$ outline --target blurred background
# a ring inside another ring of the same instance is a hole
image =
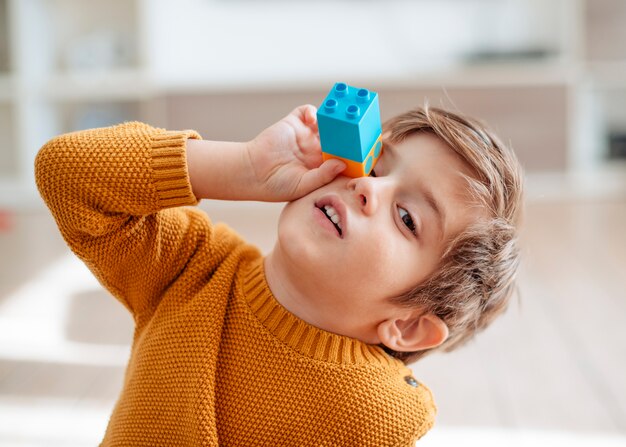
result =
[[[32,162],[40,146],[56,134],[136,119],[170,129],[197,129],[206,139],[247,140],[301,103],[319,104],[335,81],[341,81],[379,92],[383,120],[423,102],[459,110],[486,121],[516,150],[527,172],[527,205],[522,240],[525,257],[520,280],[521,296],[495,324],[459,352],[430,356],[414,365],[415,376],[433,389],[439,408],[438,424],[423,440],[422,445],[563,445],[626,446],[626,0],[372,0],[368,1],[254,0],[0,0],[0,446],[87,446],[99,443],[121,386],[132,333],[132,319],[70,253],[36,192]],[[216,221],[225,221],[266,252],[272,247],[281,204],[204,202],[200,205]]]

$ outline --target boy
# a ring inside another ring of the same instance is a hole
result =
[[[433,425],[435,409],[430,391],[412,377],[405,364],[435,349],[451,350],[479,331],[504,309],[513,289],[518,257],[515,234],[521,197],[521,173],[514,155],[478,123],[440,109],[418,109],[391,119],[383,126],[384,152],[370,177],[352,179],[339,175],[345,166],[339,159],[322,162],[314,106],[301,106],[246,144],[204,141],[193,131],[174,132],[134,123],[67,134],[47,142],[36,158],[37,185],[70,247],[90,268],[104,286],[130,310],[137,325],[123,389],[112,416],[102,445],[239,445],[410,446]],[[223,225],[212,226],[206,215],[193,207],[201,199],[288,201],[280,217],[276,247],[265,257]]]

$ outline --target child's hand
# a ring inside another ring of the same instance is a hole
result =
[[[248,143],[248,154],[256,180],[260,186],[261,200],[270,201],[289,201],[297,199],[332,181],[347,166],[342,161],[334,159],[323,162],[317,124],[316,109],[313,105],[304,105],[295,109],[283,119],[266,129]]]

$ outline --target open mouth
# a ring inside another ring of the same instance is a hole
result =
[[[325,215],[336,228],[341,237],[343,233],[341,225],[341,221],[340,217],[335,208],[331,205],[327,205],[318,207]]]

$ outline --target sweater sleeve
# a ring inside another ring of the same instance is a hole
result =
[[[70,133],[56,137],[41,147],[35,161],[35,176],[40,193],[53,215],[64,238],[70,247],[95,275],[101,283],[137,317],[142,311],[156,306],[162,294],[181,273],[202,244],[211,237],[211,227],[205,214],[195,208],[181,206],[199,203],[191,189],[186,162],[186,138],[202,138],[194,131],[168,131],[135,122],[110,127]]]

